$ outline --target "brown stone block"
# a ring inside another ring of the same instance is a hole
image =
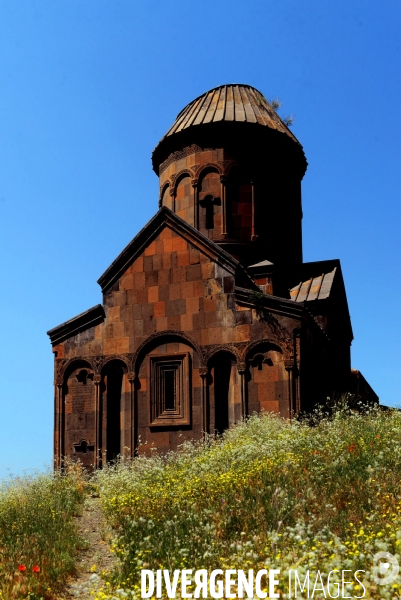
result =
[[[108,323],[112,323],[116,322],[120,320],[120,306],[113,306],[108,309],[107,313],[107,317],[106,319]]]
[[[185,209],[181,210],[179,210],[176,214],[181,218],[186,221],[187,221],[187,210]]]
[[[250,341],[251,337],[250,332],[250,325],[238,325],[236,328],[236,337],[237,341]]]
[[[153,256],[144,256],[144,269],[145,273],[152,271],[153,271]]]
[[[157,271],[161,269],[162,269],[162,252],[160,253],[158,253],[153,256],[153,270]],[[156,242],[159,243],[159,242],[160,241]],[[161,242],[160,242],[161,244],[163,243]]]
[[[171,268],[176,268],[178,267],[178,263],[177,252],[175,251],[174,250],[171,254]]]
[[[117,323],[113,323],[113,337],[117,338],[121,338],[125,336],[125,324],[122,322],[115,322]]]
[[[163,250],[164,254],[171,253],[173,249],[173,239],[166,239],[164,240],[163,241]]]
[[[178,283],[185,282],[186,280],[186,269],[190,268],[192,267],[178,267],[172,269],[172,282],[174,283]]]
[[[189,297],[187,295],[186,300],[186,311],[188,314],[197,313],[199,310],[199,297]],[[193,292],[192,288],[192,292],[191,296],[192,296]]]
[[[186,267],[186,280],[189,281],[197,281],[202,279],[202,271],[201,264],[194,264]]]
[[[136,290],[141,289],[143,289],[145,286],[145,272],[142,271],[142,272],[135,273],[134,278],[134,286]]]
[[[160,233],[158,237],[158,239],[163,241],[167,239],[171,239],[173,234],[172,230],[168,227],[165,227]]]
[[[219,327],[212,327],[208,329],[209,344],[221,344],[222,342],[222,329]]]
[[[103,324],[98,324],[100,325],[95,326],[94,330],[95,334],[95,339],[102,339],[103,333]]]
[[[129,350],[129,338],[127,337],[125,338],[117,338],[105,339],[103,343],[103,349],[105,355],[127,353]]]
[[[216,319],[216,313],[214,312],[206,312],[204,316],[205,316],[205,326],[209,328],[210,327],[215,327],[219,326],[219,324]]]
[[[179,283],[173,283],[169,285],[169,290],[168,299],[171,300],[175,300],[181,298],[181,287]]]
[[[166,306],[164,301],[157,302],[157,300],[154,304],[154,307],[153,314],[155,318],[161,317],[165,317],[166,315]]]
[[[142,304],[142,305],[147,303],[147,295],[148,293],[146,288],[142,289],[137,291],[137,300],[138,304]]]
[[[132,264],[131,267],[132,273],[137,273],[143,271],[143,256],[139,256]]]
[[[189,253],[187,249],[186,250],[177,252],[177,262],[178,266],[186,266],[190,264],[189,255]]]
[[[156,324],[156,320],[152,318],[153,319],[148,319],[143,321],[143,332],[145,336],[149,336],[154,334],[157,330]]]
[[[106,338],[112,338],[113,336],[113,324],[111,323],[109,324],[105,324],[104,326],[103,337]]]
[[[172,242],[172,250],[178,251],[182,251],[187,250],[188,245],[186,241],[186,240],[179,236],[175,237],[173,237]]]
[[[203,329],[205,326],[205,315],[203,312],[193,313],[193,325],[194,329]]]
[[[136,319],[134,322],[134,337],[143,336],[143,320],[141,319]]]
[[[193,325],[193,315],[191,314],[186,314],[181,316],[181,329],[184,331],[192,331]]]
[[[146,247],[144,252],[144,256],[153,256],[156,252],[156,245],[155,241],[153,241]]]
[[[169,269],[160,269],[158,272],[158,286],[166,285],[171,283],[171,270]]]
[[[113,293],[113,306],[122,306],[127,304],[127,292],[125,291],[117,291]]]
[[[171,252],[167,254],[164,254],[162,257],[162,268],[166,270],[172,268],[172,257]]]
[[[132,316],[134,320],[143,318],[142,317],[142,309],[140,304],[137,304],[132,307]]]
[[[159,256],[161,257],[164,251],[164,245],[162,240],[158,239],[156,241],[156,255],[155,253],[154,260],[155,258],[155,257]],[[156,268],[155,266],[154,268]]]
[[[202,279],[208,279],[214,276],[214,263],[210,262],[206,262],[201,264],[201,273]]]
[[[278,401],[270,401],[268,402],[261,402],[260,404],[261,410],[263,410],[269,412],[279,413],[279,405]]]
[[[199,264],[200,262],[200,254],[198,250],[190,246],[188,251],[189,253],[189,264]]]
[[[200,332],[200,338],[201,342],[199,342],[203,345],[207,345],[210,343],[209,340],[209,333],[207,329],[201,329]]]
[[[123,276],[120,280],[119,285],[120,290],[124,290],[133,289],[134,285],[134,279],[133,274],[128,274]]]
[[[128,290],[126,291],[127,297],[127,305],[135,305],[137,302],[137,291],[134,289],[130,290]]]
[[[180,299],[170,300],[166,301],[166,317],[173,316],[181,315],[185,314],[186,308],[186,302],[185,298],[178,298]]]
[[[235,330],[233,326],[229,326],[225,325],[222,328],[222,343],[230,343],[235,341]]]
[[[157,286],[158,284],[158,272],[153,270],[145,273],[145,285],[146,287],[153,286]]]
[[[135,324],[134,326],[135,321],[133,319],[132,321],[124,322],[124,330],[123,337],[129,337],[131,338],[135,336]]]
[[[156,319],[155,318],[156,324],[156,328],[157,332],[159,332],[167,330],[167,317],[160,317]]]
[[[149,319],[153,317],[153,304],[152,304],[147,303],[142,305],[142,311],[141,309],[142,319],[144,320]]]
[[[216,299],[214,298],[203,298],[203,310],[206,312],[215,312],[216,310]]]
[[[184,282],[180,284],[181,294],[181,298],[186,298],[193,297],[194,293],[193,292],[193,282],[191,281],[189,282]]]
[[[155,286],[150,286],[148,289],[148,302],[150,303],[154,303],[158,302],[159,299],[158,294],[159,289],[157,285]]]
[[[160,285],[159,288],[159,301],[165,301],[169,299],[169,295],[170,285]]]
[[[205,282],[202,280],[198,281],[194,281],[194,296],[203,297],[205,296],[206,291],[205,286]]]
[[[136,351],[139,347],[140,345],[146,341],[146,336],[142,335],[137,337],[134,342],[133,349],[130,351]]]
[[[178,316],[167,316],[167,329],[181,330],[180,329],[181,323],[181,319],[180,315],[176,315]]]
[[[201,331],[199,328],[198,330],[194,328],[191,332],[191,336],[196,343],[201,344]]]

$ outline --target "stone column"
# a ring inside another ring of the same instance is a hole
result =
[[[198,181],[199,180],[196,179],[192,180],[193,195],[194,217],[194,228],[199,230],[199,212],[198,191]]]
[[[54,464],[55,468],[59,468],[62,464],[63,450],[64,450],[63,445],[64,436],[63,425],[63,383],[61,380],[57,380],[55,387],[55,410],[54,433]]]
[[[204,437],[209,431],[209,417],[208,404],[207,389],[207,385],[208,367],[200,367],[199,374],[201,378],[202,384],[202,402],[201,406],[202,420],[202,429]]]
[[[294,417],[296,412],[295,398],[294,391],[295,393],[294,382],[294,356],[289,359],[284,361],[285,370],[287,371],[288,375],[288,397],[289,417],[291,421]]]
[[[94,376],[95,396],[95,413],[94,417],[95,425],[95,443],[94,464],[95,468],[99,468],[101,465],[101,458],[100,451],[101,453],[100,442],[100,430],[102,425],[100,422],[100,405],[101,383],[101,377],[98,373]]]
[[[221,236],[224,237],[228,237],[227,228],[227,217],[226,194],[226,183],[227,179],[226,176],[222,175],[220,176],[221,188],[221,192],[222,214],[222,229]]]
[[[237,366],[238,372],[240,376],[241,404],[241,411],[242,417],[244,420],[247,416],[247,409],[246,386],[246,363],[239,363]]]
[[[132,458],[135,454],[136,447],[135,432],[136,423],[135,416],[135,373],[130,372],[126,375],[130,384],[130,438],[128,441],[130,445],[130,454]]]

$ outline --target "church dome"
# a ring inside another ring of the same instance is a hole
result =
[[[158,166],[180,143],[185,144],[188,140],[195,141],[195,137],[205,137],[212,127],[214,131],[221,129],[226,133],[228,128],[232,129],[239,127],[251,134],[257,134],[260,140],[260,134],[271,132],[278,133],[295,144],[303,155],[302,146],[294,135],[280,118],[274,108],[256,88],[243,84],[230,84],[216,87],[204,93],[193,100],[179,113],[171,127],[153,151],[152,159],[154,170],[158,173]]]

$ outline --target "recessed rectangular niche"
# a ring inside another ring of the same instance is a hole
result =
[[[190,356],[186,353],[163,356],[150,356],[150,426],[190,425],[190,397],[189,364]]]

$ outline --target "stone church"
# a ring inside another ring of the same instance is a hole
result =
[[[223,85],[204,93],[185,107],[152,153],[153,168],[160,181],[159,210],[99,278],[103,302],[49,331],[55,359],[55,462],[58,466],[65,455],[80,460],[87,466],[99,467],[119,454],[149,453],[153,447],[164,453],[188,439],[200,439],[205,433],[220,433],[253,412],[272,411],[290,419],[326,401],[327,397],[349,390],[377,402],[376,395],[359,372],[350,368],[350,347],[353,335],[341,267],[339,259],[303,263],[301,182],[308,165],[301,145],[260,92],[249,85]]]

